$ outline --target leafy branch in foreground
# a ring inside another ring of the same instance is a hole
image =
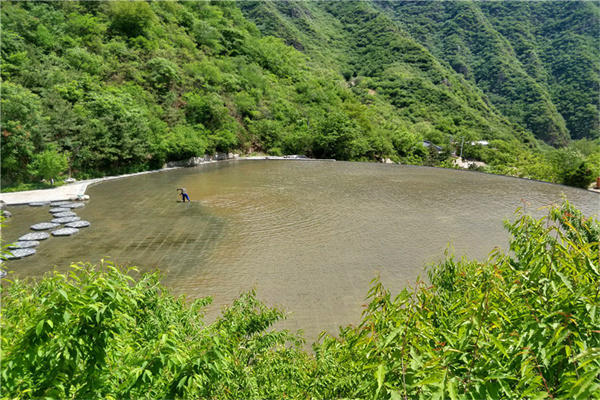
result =
[[[370,291],[371,300],[360,327],[344,330],[340,341],[328,336],[317,348],[317,357],[323,371],[332,366],[327,382],[321,389],[325,397],[345,396],[362,398],[372,394],[387,398],[532,398],[592,398],[600,395],[600,342],[599,255],[598,251],[599,227],[597,221],[584,217],[566,201],[561,207],[551,209],[548,217],[537,220],[521,212],[515,222],[505,224],[513,237],[510,243],[511,256],[496,250],[485,263],[463,260],[457,262],[451,258],[429,270],[430,284],[418,282],[414,290],[405,289],[394,300],[379,282]]]
[[[510,255],[495,249],[486,262],[448,259],[429,269],[429,282],[418,281],[413,288],[405,289],[395,298],[376,280],[369,294],[370,302],[358,327],[343,327],[336,337],[325,335],[313,345],[314,355],[303,351],[301,337],[271,327],[284,314],[263,305],[252,292],[241,296],[213,324],[204,324],[202,308],[210,302],[208,298],[189,303],[182,298],[174,298],[159,282],[159,274],[146,274],[135,280],[130,272],[106,262],[99,266],[75,264],[67,274],[52,273],[38,282],[6,281],[2,291],[2,397],[7,398],[320,398],[523,398],[586,399],[600,396],[600,346],[599,249],[600,225],[565,202],[559,207],[553,207],[546,218],[535,219],[520,211],[515,221],[505,225],[511,234]]]

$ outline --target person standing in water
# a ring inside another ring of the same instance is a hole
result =
[[[191,201],[187,193],[185,188],[178,188],[177,191],[181,191],[182,202],[183,201],[184,203],[186,200],[186,198],[188,202],[192,202]]]

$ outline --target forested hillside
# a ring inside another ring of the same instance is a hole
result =
[[[599,138],[598,95],[600,84],[600,9],[597,2],[445,2],[441,3],[389,2],[378,2],[381,8],[393,17],[396,22],[426,45],[435,55],[449,63],[452,68],[477,84],[507,116],[531,130],[539,137],[550,143],[563,143],[568,138]]]
[[[529,7],[527,41],[501,10],[478,4],[334,2],[3,2],[1,11],[2,141],[2,186],[40,180],[52,171],[70,170],[77,178],[161,167],[166,161],[217,152],[233,151],[296,154],[350,160],[382,160],[387,158],[404,163],[451,166],[449,156],[465,142],[464,155],[487,162],[486,171],[570,183],[571,176],[580,169],[587,179],[600,172],[597,105],[598,93],[598,54],[594,32],[598,6],[565,6],[555,20],[543,5]],[[444,36],[452,32],[468,56],[460,66],[452,61],[452,51]],[[532,30],[538,14],[556,23],[555,36]],[[487,69],[498,68],[508,85],[493,85]],[[442,147],[442,153],[422,145],[423,139]],[[536,48],[535,60],[527,64],[528,46]],[[475,140],[489,140],[490,147],[470,146]],[[581,143],[570,143],[570,137],[589,139]],[[473,25],[460,22],[459,13]],[[516,4],[512,14],[521,15]]]

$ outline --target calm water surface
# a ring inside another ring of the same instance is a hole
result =
[[[8,263],[8,268],[23,276],[39,276],[55,265],[63,271],[71,261],[98,261],[103,258],[149,270],[158,268],[166,273],[164,283],[176,293],[193,297],[212,296],[215,300],[209,311],[210,319],[241,293],[254,288],[264,302],[284,308],[291,314],[282,326],[294,330],[303,329],[308,340],[313,341],[323,329],[335,334],[339,325],[358,322],[371,279],[379,274],[384,284],[395,292],[415,281],[418,276],[425,277],[424,266],[440,259],[448,245],[459,255],[482,259],[496,246],[506,247],[508,237],[501,222],[512,217],[516,208],[524,205],[531,214],[544,215],[539,208],[561,200],[562,193],[588,215],[599,214],[600,195],[567,187],[471,172],[407,166],[339,162],[233,161],[134,177],[102,183],[87,190],[91,198],[86,207],[74,211],[93,224],[72,237],[52,237],[40,244],[37,255]],[[3,232],[4,240],[11,241],[28,232],[31,224],[51,220],[48,208],[12,207],[13,217]],[[193,203],[177,203],[176,187],[186,187]]]

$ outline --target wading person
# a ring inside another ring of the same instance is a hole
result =
[[[185,188],[178,188],[177,191],[181,191],[182,202],[183,201],[184,203],[186,200],[186,198],[188,202],[192,202],[191,201],[187,193]]]

